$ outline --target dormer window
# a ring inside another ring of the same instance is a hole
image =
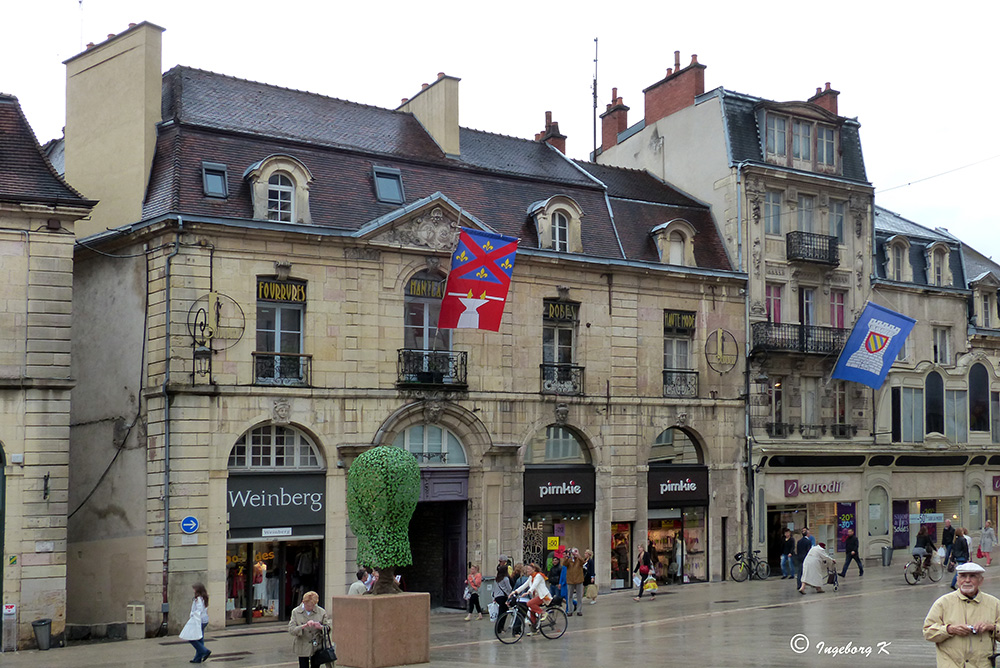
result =
[[[532,203],[527,212],[534,220],[538,237],[539,248],[562,252],[578,253],[583,251],[581,230],[582,210],[575,200],[566,196],[558,195],[548,199]]]
[[[695,230],[689,222],[682,219],[676,219],[654,228],[651,232],[655,240],[661,263],[680,266],[696,266],[693,241],[695,234]]]
[[[950,250],[944,243],[936,243],[927,249],[928,265],[928,283],[935,286],[947,287],[952,286],[953,282],[950,266]]]
[[[802,169],[830,173],[837,173],[838,138],[837,119],[835,114],[811,106],[792,103],[778,106],[790,113],[785,115],[770,109],[762,111],[763,117],[760,121],[765,131],[763,146],[766,160],[771,163]]]
[[[767,136],[766,141],[767,153],[771,155],[782,156],[786,156],[786,119],[769,114],[767,117]]]
[[[279,222],[307,224],[312,224],[309,203],[309,189],[313,178],[310,171],[299,160],[287,155],[273,155],[250,166],[243,175],[250,183],[254,219]]]
[[[397,169],[376,166],[373,173],[377,200],[386,203],[400,204],[404,202],[404,195],[401,172]]]
[[[284,222],[290,222],[294,221],[293,210],[293,203],[294,185],[290,178],[282,173],[272,175],[268,181],[268,205],[267,216],[268,220]]]
[[[912,268],[908,258],[909,254],[909,243],[905,237],[896,236],[887,241],[885,252],[886,254],[886,277],[891,280],[903,282],[911,282],[913,278]]]
[[[817,163],[833,167],[835,164],[835,133],[833,129],[825,126],[817,126],[816,157]]]
[[[807,161],[811,160],[812,130],[812,124],[801,121],[793,121],[792,148],[792,157],[799,160]]]
[[[227,169],[226,165],[217,163],[202,162],[203,188],[204,193],[207,197],[224,198],[228,197],[227,180]]]

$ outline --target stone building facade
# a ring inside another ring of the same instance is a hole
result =
[[[357,565],[344,502],[347,471],[357,454],[378,444],[405,447],[421,462],[423,486],[411,533],[416,565],[402,571],[410,590],[430,591],[434,605],[462,606],[460,584],[470,561],[489,574],[500,553],[544,562],[555,544],[594,548],[601,589],[628,587],[637,544],[652,541],[661,551],[659,575],[666,584],[720,579],[741,530],[743,371],[744,274],[735,271],[709,208],[646,173],[570,160],[552,116],[534,142],[458,127],[458,79],[444,74],[397,110],[375,108],[181,67],[160,75],[156,48],[162,28],[141,23],[67,61],[73,87],[101,90],[105,77],[127,77],[134,94],[112,106],[146,113],[141,124],[90,123],[114,111],[88,96],[67,100],[66,166],[71,184],[90,147],[105,142],[128,145],[155,134],[144,178],[87,187],[87,195],[124,203],[94,212],[101,225],[78,244],[74,282],[80,299],[73,345],[79,366],[71,460],[81,473],[69,497],[82,508],[69,522],[69,621],[84,630],[119,621],[131,601],[144,603],[147,630],[180,628],[194,580],[208,584],[214,624],[283,619],[305,589],[317,589],[323,598],[346,591]],[[521,239],[500,331],[436,329],[437,312],[460,226]],[[154,103],[146,76],[162,86]],[[140,201],[140,214],[120,213]]]
[[[0,561],[4,611],[3,649],[12,650],[33,643],[31,621],[42,618],[52,619],[51,633],[62,635],[66,619],[66,520],[68,509],[69,466],[70,396],[74,381],[70,352],[71,319],[74,307],[72,286],[74,226],[95,205],[66,184],[46,160],[15,96],[0,95],[0,240],[0,301],[4,315],[0,320]]]

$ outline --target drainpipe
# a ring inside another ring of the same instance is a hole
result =
[[[746,461],[747,508],[747,547],[748,555],[752,554],[753,549],[754,498],[755,488],[753,461],[753,445],[750,428],[750,366],[749,355],[751,348],[750,336],[751,336],[749,319],[750,277],[749,267],[746,267],[747,282],[744,291],[744,330],[746,334],[744,342],[745,371],[744,376],[744,430]],[[742,170],[747,162],[741,162],[736,165],[737,173],[736,189],[737,193],[737,262],[739,269],[743,271],[742,205],[743,195],[741,191],[742,183]]]
[[[164,402],[164,472],[163,489],[164,507],[162,593],[161,613],[163,617],[158,635],[166,635],[169,609],[168,594],[169,566],[170,480],[170,409],[171,399],[168,393],[170,378],[171,340],[171,274],[172,260],[179,252],[183,227],[182,217],[177,215],[178,230],[174,248],[166,258],[165,277],[165,369],[161,392]]]

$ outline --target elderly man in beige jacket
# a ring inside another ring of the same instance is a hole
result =
[[[990,656],[993,651],[993,638],[1000,626],[1000,599],[980,591],[985,571],[982,567],[969,561],[956,567],[958,589],[940,597],[933,604],[924,621],[923,632],[925,639],[936,643],[937,668],[955,668],[962,667],[991,668]]]

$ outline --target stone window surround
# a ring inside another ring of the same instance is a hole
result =
[[[581,232],[583,212],[581,207],[573,198],[563,195],[557,195],[545,200],[536,202],[529,207],[528,214],[534,219],[538,241],[539,248],[552,250],[553,246],[552,239],[552,217],[557,210],[568,218],[568,244],[570,253],[583,253],[582,236]]]
[[[654,238],[661,263],[669,264],[670,256],[670,237],[676,231],[684,238],[684,250],[683,265],[691,267],[697,266],[694,257],[694,238],[696,234],[695,228],[686,220],[678,218],[652,228],[651,234]]]
[[[913,282],[913,277],[912,268],[909,258],[910,243],[906,237],[896,235],[887,240],[885,246],[885,274],[888,279],[903,282]],[[893,270],[893,250],[896,248],[901,248],[903,253],[902,270],[902,276],[896,276]]]
[[[312,224],[309,202],[309,190],[314,177],[302,162],[288,155],[274,154],[249,167],[243,177],[250,183],[254,219],[268,220],[268,199],[269,179],[276,173],[285,174],[292,182],[294,187],[293,202],[294,222],[301,224]]]

